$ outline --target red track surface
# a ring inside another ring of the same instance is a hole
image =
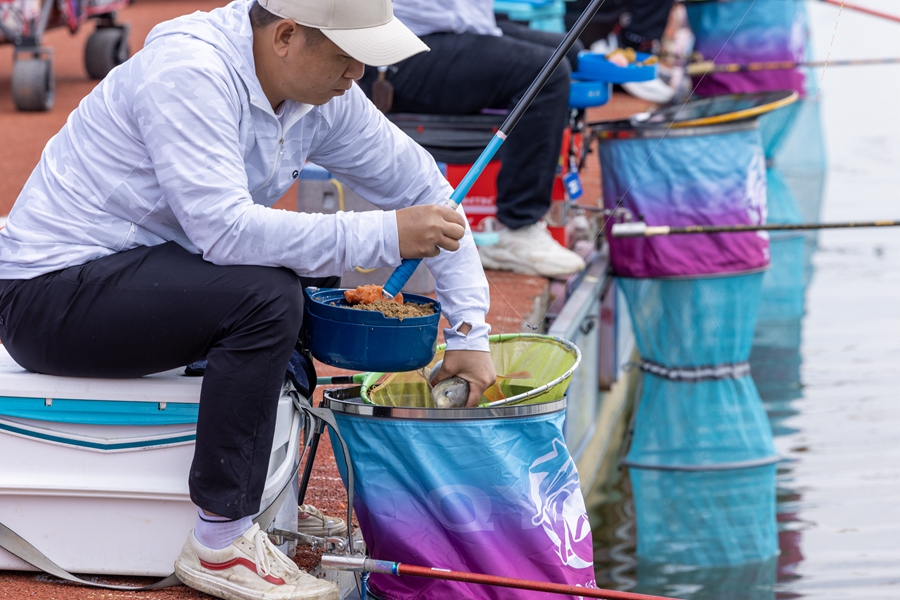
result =
[[[0,46],[0,215],[8,214],[19,192],[39,159],[44,145],[64,124],[68,115],[97,83],[89,79],[83,65],[83,47],[94,26],[89,24],[73,35],[62,29],[53,30],[44,37],[46,45],[53,47],[55,53],[56,101],[52,110],[45,113],[22,113],[15,110],[11,96],[12,46]],[[71,600],[138,598],[150,600],[204,598],[209,597],[185,587],[140,593],[100,590],[59,582],[49,576],[33,573],[0,572],[0,599]],[[545,292],[548,283],[544,279],[491,271],[490,275],[492,306],[488,319],[496,333],[521,331],[524,316],[531,312],[536,298]],[[198,10],[208,10],[225,3],[209,0],[137,0],[135,4],[121,12],[120,19],[131,24],[131,50],[137,52],[151,28],[159,22]],[[328,514],[340,515],[346,512],[346,499],[326,435],[322,440],[307,499]],[[590,111],[591,120],[614,119],[646,109],[648,104],[617,94],[611,105]],[[582,203],[599,199],[599,167],[595,154],[583,174],[585,193]],[[146,585],[151,580],[139,578],[103,577],[99,581],[120,584]],[[301,551],[296,560],[303,568],[313,568],[318,558],[309,551]],[[292,188],[276,206],[290,210],[296,207],[296,191]],[[321,367],[320,375],[340,374],[338,369]],[[142,542],[134,540],[136,547]]]

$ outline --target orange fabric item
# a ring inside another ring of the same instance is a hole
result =
[[[350,304],[370,304],[378,300],[384,300],[383,287],[378,285],[370,284],[371,285],[359,286],[354,290],[346,290],[344,294],[346,301]],[[392,300],[398,304],[403,304],[403,299],[402,294],[398,293]]]

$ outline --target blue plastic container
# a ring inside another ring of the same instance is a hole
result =
[[[581,73],[577,72],[571,75],[572,81],[570,86],[569,105],[572,108],[586,108],[604,105],[609,101],[611,84],[604,81],[592,80]]]
[[[430,298],[413,294],[404,294],[404,301],[409,302],[434,304],[435,313],[424,317],[407,317],[402,319],[387,317],[377,311],[366,311],[349,308],[344,298],[344,289],[306,288],[305,293],[304,317],[309,336],[309,350],[316,359],[331,366],[360,371],[406,371],[418,369],[429,364],[435,354],[440,314],[440,303]]]
[[[496,0],[493,4],[493,12],[505,15],[510,20],[528,23],[529,28],[536,30],[558,33],[565,33],[564,15],[566,11],[564,0]]]
[[[648,81],[657,78],[657,65],[640,65],[639,63],[648,60],[652,55],[644,53],[637,53],[638,63],[630,64],[625,67],[618,66],[606,59],[605,55],[597,53],[581,53],[578,59],[579,75],[590,79],[618,84],[632,82]]]

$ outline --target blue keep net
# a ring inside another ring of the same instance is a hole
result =
[[[721,64],[758,62],[803,61],[807,55],[807,34],[805,6],[799,0],[727,0],[729,1],[688,2],[687,10],[691,28],[695,36],[695,49],[706,59]],[[695,93],[704,96],[732,93],[790,90],[805,94],[809,85],[806,74],[802,69],[788,70],[764,70],[728,73],[711,73],[695,78]]]
[[[657,374],[645,368],[643,390],[636,416],[634,433],[627,459],[630,464],[656,467],[713,466],[749,462],[774,457],[774,448],[767,420],[747,366],[760,299],[763,273],[697,279],[652,280],[618,279],[629,305],[641,358],[674,372]],[[731,376],[709,377],[691,368],[730,365],[734,370]]]
[[[683,128],[633,128],[622,131],[614,130],[598,142],[603,194],[609,203],[652,225],[684,226],[693,225],[756,225],[766,221],[765,159],[756,122],[743,120],[735,123]],[[654,278],[703,276],[747,271],[768,266],[768,236],[764,233],[744,233],[626,238],[609,237],[611,265],[614,273],[624,277]]]
[[[767,170],[768,222],[788,224],[819,221],[824,183],[825,158],[818,103],[808,98],[772,114],[790,117],[780,121],[779,129],[773,129],[773,135],[767,135],[761,119],[764,140],[779,137],[769,156],[770,166]],[[772,232],[770,238],[771,268],[766,272],[763,280],[762,297],[754,346],[775,349],[794,349],[796,356],[789,361],[799,366],[800,320],[805,313],[805,291],[812,275],[811,255],[815,249],[816,237],[814,233],[792,232]]]
[[[629,305],[644,372],[643,387],[635,418],[633,438],[625,462],[630,468],[638,526],[638,555],[653,561],[672,561],[687,564],[735,564],[765,559],[776,553],[774,509],[774,463],[777,459],[768,420],[750,373],[748,362],[762,289],[763,272],[737,275],[690,279],[618,279]],[[720,367],[725,372],[704,375],[706,367]]]
[[[384,405],[378,414],[335,411],[334,416],[349,451],[355,475],[354,508],[371,558],[520,578],[591,587],[594,577],[591,531],[575,464],[567,449],[562,432],[566,404],[562,399],[539,404],[468,410],[472,413],[491,411],[480,417],[453,417],[454,411],[434,409],[429,417],[416,418],[415,414],[425,409],[393,409]],[[432,598],[461,598],[499,600],[510,597],[504,588],[422,578],[403,578],[373,574],[369,581],[376,596],[396,600]],[[340,475],[347,481],[347,468],[341,452],[335,454]],[[540,592],[517,592],[516,598],[537,599],[547,595]],[[332,447],[340,447],[332,431]]]
[[[763,277],[760,309],[757,324],[757,334],[753,343],[782,347],[796,343],[793,328],[786,325],[802,318],[805,310],[805,291],[809,278],[807,237],[802,231],[789,232],[772,232],[770,240],[771,266]],[[773,167],[767,170],[769,217],[769,223],[794,224],[803,221],[796,198],[787,179],[778,169]]]
[[[811,257],[816,248],[817,236],[815,232],[772,232],[770,241],[771,267],[764,275],[761,303],[750,361],[755,382],[760,393],[770,410],[770,419],[776,435],[786,435],[792,432],[788,419],[795,411],[788,402],[802,396],[801,379],[802,357],[800,351],[802,336],[802,319],[805,314],[805,291],[813,275]],[[769,158],[768,181],[769,223],[819,222],[825,182],[825,156],[819,104],[810,97],[787,108],[793,108],[791,118],[779,134],[780,140]]]

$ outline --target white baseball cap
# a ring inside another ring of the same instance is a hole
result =
[[[393,15],[391,0],[257,0],[260,5],[270,12],[283,18],[290,19],[302,25],[318,29],[347,54],[365,64],[373,66],[391,65],[429,49],[424,43]]]

